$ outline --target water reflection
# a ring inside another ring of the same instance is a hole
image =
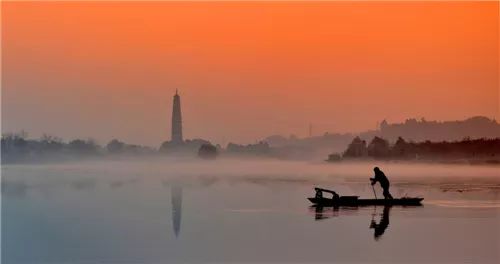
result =
[[[360,207],[331,207],[315,206],[311,206],[310,209],[314,214],[314,218],[316,221],[330,218],[335,217],[352,215],[356,214]],[[393,206],[384,206],[383,211],[380,215],[380,221],[377,223],[375,220],[377,205],[374,208],[375,211],[372,213],[372,217],[369,228],[374,230],[374,239],[377,241],[382,237],[389,225],[390,217],[390,211]]]
[[[326,207],[314,205],[310,207],[310,211],[314,212],[315,220],[321,220],[330,218],[335,217],[351,215],[355,215],[358,211],[358,207]]]
[[[179,185],[175,185],[175,184],[171,186],[171,191],[172,213],[172,217],[173,227],[176,238],[179,236],[181,223],[182,203],[182,187]]]
[[[75,189],[76,190],[86,191],[94,189],[97,185],[97,179],[95,178],[80,178],[82,179],[73,180],[75,181],[71,182],[71,187]]]
[[[374,218],[375,214],[372,215],[372,220],[370,225],[370,229],[374,229],[374,238],[375,240],[379,240],[381,236],[382,236],[389,225],[389,218],[391,206],[384,206],[383,213],[381,214],[381,218],[379,223],[377,224]]]
[[[117,189],[123,187],[127,185],[134,184],[138,183],[139,179],[137,178],[130,178],[132,179],[121,180],[123,179],[115,180],[114,180],[109,183],[109,187],[112,189]]]
[[[338,212],[338,208],[337,208],[330,207],[326,208],[322,206],[311,206],[310,209],[315,212],[314,213],[315,219],[316,221],[326,219],[337,216],[336,212]]]
[[[331,216],[326,215],[324,212],[324,207],[320,206],[312,206],[311,209],[314,210],[315,216],[315,220],[320,220],[330,218]]]
[[[22,181],[6,181],[4,180],[1,184],[1,192],[2,196],[17,198],[24,198],[26,195],[27,191],[29,187],[27,184]]]

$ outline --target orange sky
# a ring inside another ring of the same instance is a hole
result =
[[[2,8],[2,123],[4,132],[25,129],[33,138],[47,132],[70,140],[75,137],[93,137],[103,144],[113,137],[133,143],[156,145],[170,137],[171,95],[179,88],[182,100],[185,135],[189,138],[202,137],[224,144],[230,141],[249,142],[274,134],[306,136],[309,122],[313,124],[313,133],[357,131],[375,128],[377,122],[385,118],[392,123],[410,117],[444,120],[480,115],[498,118],[499,2],[185,2],[75,2],[2,3]]]

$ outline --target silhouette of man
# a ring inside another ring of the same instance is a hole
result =
[[[316,191],[315,198],[318,199],[322,199],[323,198],[322,191],[318,189],[316,189]]]
[[[374,229],[374,239],[377,240],[383,235],[389,224],[389,218],[390,206],[385,206],[383,212],[382,216],[381,217],[380,222],[378,225],[373,218],[370,225],[370,229]]]
[[[377,167],[375,167],[374,170],[375,173],[374,178],[370,178],[371,182],[371,185],[373,185],[377,182],[379,182],[383,190],[383,194],[385,199],[393,199],[393,198],[389,191],[390,184],[388,179],[382,171]]]

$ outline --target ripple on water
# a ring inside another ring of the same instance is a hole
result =
[[[426,204],[430,204],[443,207],[462,208],[500,208],[500,201],[496,200],[431,200],[426,202]]]

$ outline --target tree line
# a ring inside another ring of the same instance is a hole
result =
[[[109,142],[104,146],[99,145],[94,139],[76,139],[66,142],[58,137],[48,135],[44,135],[38,139],[29,139],[26,132],[23,131],[18,133],[7,133],[2,135],[1,142],[1,159],[2,163],[23,163],[53,161],[62,161],[80,158],[92,158],[120,156],[139,156],[162,155],[175,155],[179,156],[183,155],[192,156],[197,154],[205,157],[208,149],[211,152],[220,153],[222,152],[227,155],[239,154],[254,155],[267,155],[271,152],[268,144],[264,142],[260,142],[256,144],[242,145],[231,143],[230,142],[224,150],[220,145],[212,145],[209,141],[201,139],[186,140],[180,144],[169,141],[164,141],[158,149],[145,146],[130,144],[114,139]]]
[[[126,154],[141,155],[154,153],[156,150],[149,147],[125,143],[115,139],[111,140],[106,146],[100,146],[94,139],[75,139],[68,142],[63,141],[61,138],[49,135],[44,135],[38,139],[28,139],[27,134],[25,131],[17,133],[11,133],[3,134],[1,140],[1,151],[2,163],[28,162],[49,160],[54,159],[61,160],[84,157],[109,155],[110,154]]]
[[[376,136],[368,143],[359,137],[354,138],[342,155],[336,154],[331,154],[329,160],[344,159],[369,158],[382,159],[424,159],[428,160],[443,159],[499,159],[500,155],[500,138],[486,139],[487,138],[475,139],[465,138],[459,141],[448,141],[432,142],[428,140],[420,142],[407,141],[400,136],[394,144],[390,144],[388,140]]]

